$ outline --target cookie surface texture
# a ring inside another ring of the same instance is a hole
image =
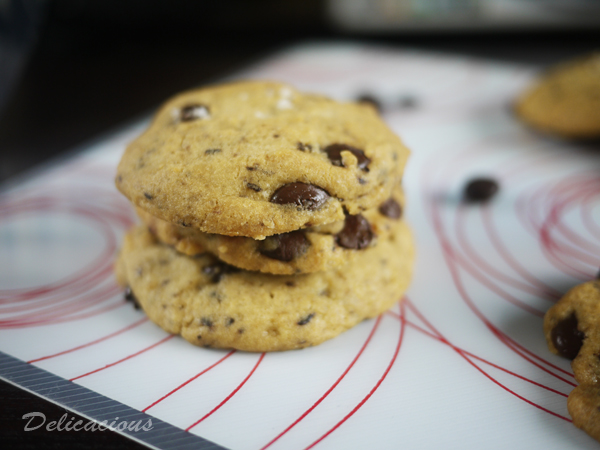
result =
[[[357,219],[353,216],[347,216],[345,220],[280,235],[275,235],[259,241],[251,238],[226,236],[204,233],[194,228],[175,225],[152,216],[141,208],[137,208],[138,215],[143,222],[161,242],[172,246],[182,253],[192,256],[209,252],[228,264],[247,270],[286,275],[318,272],[347,264],[366,249],[376,245],[381,240],[385,241],[397,222],[401,219],[404,197],[399,185],[390,198],[376,208],[368,210],[361,214],[362,219]]]
[[[600,280],[594,280],[577,286],[572,289],[555,305],[546,314],[544,320],[544,331],[549,349],[554,353],[572,360],[571,365],[576,380],[579,384],[569,395],[567,406],[574,423],[577,427],[581,428],[596,439],[600,441],[600,363]]]
[[[178,334],[195,345],[219,348],[232,348],[249,351],[275,351],[301,348],[315,345],[334,337],[366,318],[376,317],[400,300],[409,283],[413,257],[412,238],[407,226],[401,221],[396,224],[386,240],[360,254],[352,263],[329,271],[293,276],[263,274],[235,269],[207,254],[196,257],[184,256],[169,246],[159,243],[144,225],[135,227],[126,236],[116,267],[117,278],[122,285],[128,285],[149,318],[169,333]]]
[[[589,139],[600,137],[600,52],[587,57],[558,66],[542,76],[518,101],[516,107],[516,112],[519,117],[534,128],[553,134],[568,138]]]
[[[400,140],[383,122],[371,107],[354,103],[340,103],[321,96],[301,94],[293,88],[281,83],[249,81],[210,87],[182,94],[167,102],[158,112],[149,128],[127,148],[118,168],[116,185],[133,203],[155,217],[178,225],[195,228],[206,233],[262,239],[268,236],[343,220],[345,212],[355,215],[376,207],[390,197],[395,182],[400,177],[409,153]]]

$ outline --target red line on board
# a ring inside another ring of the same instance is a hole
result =
[[[471,365],[487,378],[500,387],[526,403],[552,415],[562,419],[568,422],[572,422],[571,420],[533,402],[518,394],[501,383],[490,375],[480,367],[473,362],[462,350],[452,344],[428,321],[427,321],[411,302],[410,307],[433,332],[438,336]]]
[[[115,362],[87,373],[81,375],[71,379],[68,381],[73,381],[87,376],[101,371],[114,366],[118,364],[148,351],[173,338],[175,335],[169,335],[154,344],[126,357],[119,360]]]
[[[30,364],[41,361],[67,354],[80,349],[85,348],[90,346],[101,342],[116,336],[120,334],[136,327],[149,320],[145,317],[137,321],[122,329],[103,337],[79,346],[57,353],[39,358],[28,361],[26,362]]]
[[[329,389],[309,408],[289,426],[264,446],[260,450],[264,450],[273,444],[301,421],[321,403],[337,386],[347,374],[360,357],[368,345],[380,324],[382,317],[383,316],[379,315],[369,334],[359,351],[345,370]]]
[[[254,367],[246,377],[227,397],[208,413],[197,421],[184,430],[188,431],[206,419],[219,409],[233,397],[243,386],[253,374],[262,361],[266,353],[263,352]]]
[[[386,378],[398,356],[403,340],[405,329],[405,325],[404,318],[405,320],[404,308],[405,310],[404,301],[401,304],[401,309],[400,332],[397,344],[391,360],[384,372],[376,384],[364,398],[342,419],[328,431],[307,447],[304,449],[307,450],[314,447],[337,429],[358,411],[369,399],[376,391]]]
[[[559,395],[566,397],[568,397],[568,395],[525,377],[500,366],[461,348],[457,347],[456,345],[452,344],[444,338],[429,331],[412,322],[407,319],[405,321],[407,325],[416,330],[429,337],[445,344],[453,348],[458,350],[468,356],[478,360],[495,368],[534,385]],[[398,316],[392,316],[399,320],[400,320]],[[575,386],[575,384],[570,383],[566,380],[566,382]]]
[[[228,358],[237,351],[233,350],[224,356],[219,360],[203,370],[174,389],[142,410],[142,412],[145,412],[154,406],[170,396],[191,382],[212,369]]]

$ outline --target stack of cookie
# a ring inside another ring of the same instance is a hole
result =
[[[341,103],[319,96],[302,94],[287,85],[270,82],[241,82],[184,93],[165,103],[148,129],[127,148],[118,168],[116,186],[135,205],[142,224],[133,228],[126,237],[116,267],[118,281],[129,288],[150,319],[170,333],[179,334],[195,345],[253,351],[272,351],[301,348],[319,344],[364,320],[382,313],[400,299],[409,282],[413,256],[412,237],[402,218],[403,195],[400,181],[409,152],[369,105]]]

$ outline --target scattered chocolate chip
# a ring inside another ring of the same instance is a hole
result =
[[[315,315],[315,313],[311,313],[309,314],[298,321],[297,324],[301,326],[304,325],[308,324]]]
[[[144,192],[144,195],[146,199],[151,200],[154,198],[151,194]]]
[[[573,360],[577,355],[583,343],[585,336],[577,327],[579,323],[574,312],[569,317],[559,322],[551,331],[551,338],[555,348],[557,349],[560,355],[571,360]]]
[[[228,317],[226,320],[225,325],[228,327],[232,325],[235,321],[235,319],[231,317]]]
[[[402,209],[401,205],[392,198],[390,198],[379,206],[379,212],[383,215],[389,218],[394,219],[399,219],[402,215]]]
[[[312,145],[308,144],[305,144],[301,142],[298,142],[297,145],[297,149],[301,151],[311,151],[312,149]]]
[[[368,181],[360,177],[358,177],[358,180],[359,184],[364,185],[368,183]]]
[[[408,95],[404,95],[406,96],[401,97],[399,101],[398,102],[399,107],[405,109],[411,109],[416,107],[418,103],[415,97],[414,97]]]
[[[200,336],[199,334],[197,337],[197,340],[201,340],[202,338],[201,334]]]
[[[204,317],[203,316],[200,320],[200,325],[205,326],[211,328],[213,327],[213,323],[211,319]]]
[[[310,241],[306,237],[304,231],[292,231],[294,232],[285,233],[268,237],[258,245],[260,253],[269,258],[286,262],[290,261],[303,254],[304,254],[310,245]]]
[[[238,334],[242,334],[246,331],[245,330],[244,328],[240,328],[237,330]]]
[[[286,286],[293,287],[297,286],[296,285],[295,282],[291,281],[287,281],[285,282]]]
[[[221,151],[221,149],[216,148],[214,149],[209,149],[205,150],[205,155],[211,155],[222,152]]]
[[[258,185],[251,183],[246,183],[246,186],[251,189],[257,192],[263,191],[262,190]]]
[[[256,164],[252,166],[246,166],[246,169],[250,171],[254,171],[258,169],[258,165]]]
[[[140,305],[131,288],[128,285],[125,290],[124,295],[124,299],[127,301],[131,302],[136,310],[140,310],[141,309],[141,305]]]
[[[358,97],[356,101],[359,103],[363,103],[368,104],[372,106],[380,113],[382,109],[381,104],[373,95],[367,94],[363,94]]]
[[[279,134],[275,134],[274,133],[273,138],[278,138],[281,136]]]
[[[470,203],[485,202],[489,200],[497,193],[499,186],[497,182],[490,178],[476,178],[470,181],[469,181],[464,190],[464,194],[463,196],[465,201]]]
[[[203,272],[210,277],[212,282],[217,283],[222,279],[224,275],[232,273],[240,272],[240,269],[224,263],[222,262],[216,262],[215,264],[203,267]]]
[[[357,159],[359,168],[365,171],[368,171],[368,166],[371,161],[364,153],[363,150],[361,150],[346,144],[335,143],[327,146],[324,150],[327,154],[333,165],[343,167],[341,152],[344,151],[348,151],[352,153]]]
[[[321,188],[313,185],[300,182],[294,182],[281,187],[272,195],[270,202],[283,205],[286,204],[294,204],[300,209],[315,210],[321,207],[327,200],[329,198],[329,194]]]
[[[179,221],[178,224],[183,227],[189,227],[192,225],[184,221]]]
[[[210,116],[209,108],[205,105],[199,104],[191,104],[183,107],[180,112],[180,120],[184,122],[188,121],[192,121],[198,119],[202,119],[209,118]]]
[[[337,243],[342,247],[350,249],[365,249],[373,239],[373,233],[370,224],[362,215],[358,214],[359,215],[347,215],[345,221],[344,227],[336,236]]]

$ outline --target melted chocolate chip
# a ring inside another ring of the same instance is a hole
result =
[[[180,119],[182,122],[191,121],[198,119],[202,119],[210,117],[209,107],[201,104],[192,104],[182,107],[180,113]]]
[[[213,327],[213,323],[212,320],[206,317],[202,317],[200,320],[200,325],[205,326],[211,328]]]
[[[308,144],[305,144],[301,142],[298,142],[297,145],[297,149],[301,151],[311,151],[312,149],[312,145]]]
[[[471,203],[480,202],[485,202],[489,200],[497,193],[499,186],[495,180],[488,178],[476,178],[470,181],[469,181],[464,190],[464,200]]]
[[[125,290],[124,295],[124,299],[127,301],[131,302],[136,310],[140,310],[141,306],[138,301],[130,287],[128,286]]]
[[[293,232],[276,235],[267,238],[260,244],[259,249],[260,253],[267,257],[281,261],[288,262],[305,253],[310,245],[310,241],[306,237],[303,231],[293,231]]]
[[[210,277],[212,282],[217,283],[223,278],[223,276],[227,274],[239,272],[240,269],[227,264],[220,262],[215,263],[215,264],[207,266],[203,268],[203,272]]]
[[[370,224],[363,216],[359,214],[360,215],[347,215],[345,221],[344,227],[336,236],[337,243],[342,247],[350,249],[363,249],[367,247],[374,237]]]
[[[381,112],[382,108],[381,107],[381,103],[373,96],[369,94],[362,94],[364,95],[360,95],[357,99],[357,102],[360,103],[368,104],[372,106],[379,112]]]
[[[294,182],[281,187],[272,195],[270,202],[278,204],[294,204],[300,209],[315,210],[321,207],[326,202],[329,197],[329,194],[321,188],[313,185],[300,182]]]
[[[246,183],[246,186],[251,189],[257,192],[260,192],[262,189],[257,185],[253,183]]]
[[[371,161],[364,153],[363,150],[358,149],[349,145],[336,143],[337,144],[332,144],[326,147],[324,150],[327,154],[333,165],[343,167],[341,152],[344,151],[348,151],[352,153],[357,159],[359,168],[365,171],[368,171],[368,166]]]
[[[308,324],[315,315],[315,313],[311,313],[301,319],[296,323],[301,326]]]
[[[154,198],[153,195],[152,195],[148,193],[144,192],[144,195],[146,199],[151,200]]]
[[[569,317],[559,322],[551,331],[551,338],[554,346],[558,351],[560,355],[571,360],[573,360],[577,355],[583,343],[584,336],[586,335],[577,329],[578,323],[575,313],[572,313]]]
[[[216,148],[214,149],[209,149],[205,150],[205,155],[211,155],[222,152],[221,151],[221,149]]]
[[[379,212],[383,215],[389,218],[394,219],[399,219],[402,215],[402,208],[399,203],[394,200],[393,198],[389,198],[388,200],[383,203],[379,206]]]

